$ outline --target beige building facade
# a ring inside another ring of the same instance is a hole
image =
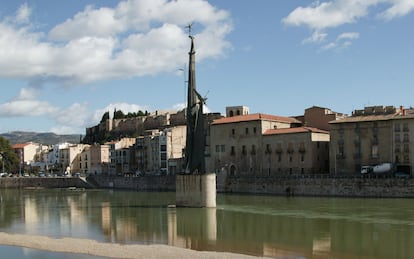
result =
[[[218,173],[223,172],[232,175],[261,175],[266,176],[278,174],[324,173],[328,172],[329,168],[328,164],[329,160],[329,132],[313,128],[301,126],[301,122],[293,118],[263,114],[239,115],[215,120],[210,127],[211,136],[210,155],[207,159],[207,170]]]
[[[331,122],[330,165],[331,173],[338,175],[351,174],[361,174],[361,167],[366,166],[372,166],[385,163],[390,163],[394,166],[393,171],[400,171],[406,173],[412,174],[412,169],[414,165],[414,115],[411,110],[407,110],[402,107],[398,108],[391,106],[372,106],[361,110],[357,110],[353,112],[352,116],[336,121]]]

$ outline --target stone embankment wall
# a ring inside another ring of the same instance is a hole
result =
[[[126,189],[142,191],[175,191],[175,176],[151,176],[129,177],[115,177],[117,176],[110,177],[97,176],[95,177],[88,177],[87,179],[89,183],[96,186],[96,187],[103,188]]]
[[[326,176],[312,177],[288,177],[284,178],[276,177],[227,176],[218,174],[217,177],[217,192],[222,193],[234,193],[300,196],[321,196],[344,197],[407,197],[414,198],[414,178],[402,179],[404,178],[364,178],[360,177],[350,178],[334,178]],[[106,177],[98,176],[88,178],[88,183],[84,182],[81,178],[30,178],[23,177],[17,178],[0,178],[0,188],[25,188],[29,187],[54,188],[65,188],[69,187],[86,188],[94,187],[101,188],[127,189],[141,191],[175,191],[176,183],[175,176],[155,176],[133,177]]]
[[[82,188],[91,188],[91,186],[80,178],[70,177],[55,177],[51,178],[47,177],[39,178],[41,177],[2,177],[0,180],[0,188],[67,188],[71,187]]]
[[[404,178],[370,178],[356,177],[348,178],[318,177],[296,177],[283,178],[261,177],[251,177],[245,176],[241,177],[231,176],[218,176],[217,183],[217,191],[227,193],[243,193],[260,194],[310,196],[356,197],[414,197],[414,178],[402,179]]]

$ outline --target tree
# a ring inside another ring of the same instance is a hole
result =
[[[114,112],[114,119],[121,119],[125,118],[125,117],[124,113],[120,110],[117,111],[116,109]]]
[[[3,170],[3,162],[4,164],[4,170],[7,172],[17,172],[19,165],[19,159],[17,155],[7,139],[0,137],[0,147],[1,171]]]
[[[109,112],[105,112],[104,115],[103,115],[101,120],[100,123],[104,122],[109,119],[110,119],[110,117]]]

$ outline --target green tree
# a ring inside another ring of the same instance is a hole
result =
[[[0,158],[1,162],[0,167],[1,173],[3,169],[3,162],[4,164],[4,170],[9,173],[13,172],[17,172],[19,165],[19,159],[14,150],[7,139],[0,137]]]
[[[110,117],[109,112],[105,112],[104,115],[103,115],[101,120],[100,123],[104,122],[109,119],[110,119]]]
[[[121,119],[125,118],[125,117],[124,113],[120,110],[115,110],[114,113],[114,119]]]

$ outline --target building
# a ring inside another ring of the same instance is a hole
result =
[[[69,146],[60,150],[60,158],[61,170],[63,171],[58,173],[60,174],[64,173],[65,175],[69,175],[73,172],[74,173],[78,173],[82,172],[82,166],[81,162],[82,160],[81,155],[82,153],[85,148],[89,147],[89,145],[81,144],[72,144],[74,145],[69,145]]]
[[[361,174],[361,166],[371,166],[386,163],[391,163],[395,166],[394,170],[412,174],[413,170],[414,156],[414,114],[412,109],[397,108],[393,106],[373,106],[366,107],[362,110],[355,110],[351,116],[340,120],[330,122],[331,127],[330,158],[330,172],[337,175]]]
[[[246,174],[259,175],[268,173],[263,164],[265,148],[263,147],[265,133],[271,129],[293,128],[301,125],[301,122],[293,118],[256,113],[258,114],[250,114],[227,117],[215,120],[211,123],[210,132],[210,148],[209,155],[206,159],[207,171],[214,172],[228,172],[231,174]],[[234,114],[243,114],[243,110],[237,111],[232,110]],[[241,110],[243,106],[239,106]]]
[[[89,168],[88,173],[95,174],[108,174],[109,172],[109,166],[110,160],[109,153],[110,155],[109,149],[109,145],[105,145],[95,144],[90,146],[90,152],[88,168]]]
[[[13,148],[15,152],[18,156],[20,160],[20,164],[23,165],[28,165],[31,163],[36,161],[36,157],[40,154],[42,150],[42,145],[31,142],[27,143],[15,144],[14,143]]]
[[[324,130],[329,131],[330,127],[329,122],[337,120],[348,117],[346,116],[348,115],[341,113],[335,112],[328,108],[321,107],[317,106],[312,106],[312,107],[305,109],[305,112],[303,116],[298,116],[295,118],[301,121],[302,121],[303,125],[309,127],[320,129]]]
[[[296,127],[294,128],[270,129],[265,132],[263,136],[263,145],[264,155],[262,161],[263,169],[270,175],[312,174],[329,173],[329,144],[330,136],[328,131],[309,127]]]
[[[136,142],[136,138],[123,138],[119,140],[106,143],[109,147],[109,156],[110,160],[109,167],[109,174],[114,175],[121,175],[131,173],[132,156],[131,155],[130,149]]]
[[[134,149],[136,166],[136,172],[143,174],[175,174],[182,169],[183,150],[184,150],[186,142],[186,126],[176,126],[161,130],[148,130],[145,135],[138,138]]]

